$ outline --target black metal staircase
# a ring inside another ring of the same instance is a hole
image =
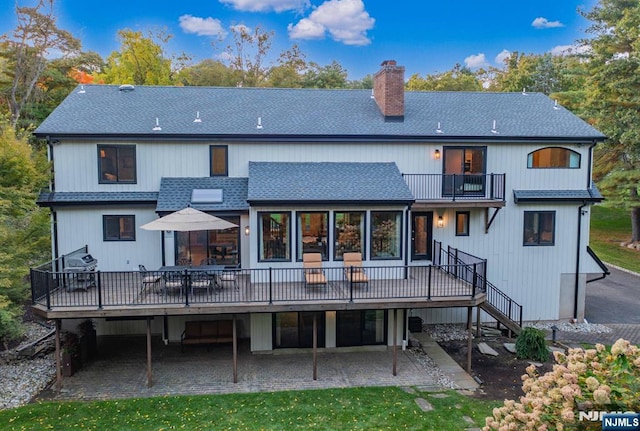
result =
[[[522,327],[522,321],[523,307],[491,283],[486,280],[486,259],[482,259],[448,246],[445,251],[440,242],[434,240],[434,265],[442,265],[440,264],[471,265],[478,270],[473,271],[478,279],[474,283],[478,283],[480,291],[486,293],[486,300],[479,305],[480,308],[495,319],[513,333],[517,335],[520,331]],[[452,274],[459,278],[465,279],[464,274]]]

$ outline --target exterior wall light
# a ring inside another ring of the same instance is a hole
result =
[[[440,151],[439,149],[436,149],[434,154],[434,158],[438,160],[441,156]]]
[[[250,232],[250,230],[249,226],[245,226],[244,231],[245,235],[248,236],[249,236]]]
[[[438,228],[442,228],[444,227],[444,223],[443,218],[442,216],[438,216],[437,225]]]

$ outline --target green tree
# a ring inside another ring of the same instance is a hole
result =
[[[463,67],[457,63],[452,70],[442,73],[427,75],[423,79],[417,74],[412,75],[407,82],[406,88],[411,91],[482,91],[482,83],[474,73],[469,68]]]
[[[314,62],[310,62],[309,67],[305,74],[304,74],[302,87],[306,88],[317,88],[330,89],[347,88],[347,80],[348,72],[335,60],[325,66],[321,66]]]
[[[28,281],[29,267],[44,260],[50,255],[49,222],[47,211],[38,207],[35,202],[38,191],[46,184],[47,163],[43,152],[33,152],[27,141],[26,136],[22,138],[18,137],[9,121],[4,120],[0,122],[0,339],[4,342],[19,336],[22,308],[28,296]]]
[[[4,79],[0,78],[0,94],[10,113],[10,121],[13,126],[17,126],[24,108],[29,104],[40,100],[43,91],[39,85],[47,64],[47,57],[54,52],[60,52],[64,58],[75,55],[80,51],[81,44],[79,40],[75,38],[67,31],[57,28],[56,19],[53,12],[54,6],[54,0],[39,0],[34,7],[22,7],[16,6],[16,13],[18,24],[11,34],[5,34],[0,37],[0,57],[4,59]]]
[[[146,36],[141,32],[128,29],[118,30],[118,36],[121,43],[120,51],[113,51],[107,59],[104,73],[99,75],[99,79],[108,84],[162,85],[169,85],[173,83],[174,71],[172,59],[167,57],[163,48],[173,36],[160,31],[155,34],[150,33]],[[182,63],[188,61],[188,56],[182,54],[177,62]]]
[[[592,36],[582,41],[590,47],[587,57],[589,72],[588,79],[587,109],[594,125],[609,137],[603,148],[615,152],[618,157],[614,170],[606,175],[599,185],[606,197],[605,205],[622,206],[630,211],[632,230],[631,242],[640,242],[640,31],[640,3],[636,0],[600,0],[598,4],[589,11],[582,11],[583,16],[592,22],[586,32]]]
[[[252,30],[243,25],[237,25],[230,27],[234,42],[226,47],[225,52],[229,60],[229,66],[238,73],[240,79],[236,84],[240,86],[253,87],[264,86],[268,73],[268,69],[265,65],[266,59],[271,49],[272,41],[275,33],[272,31],[266,31],[259,25]]]
[[[302,53],[298,46],[294,44],[292,48],[281,53],[276,65],[270,68],[268,72],[266,85],[270,87],[285,88],[298,88],[302,87],[302,72],[308,68],[304,53]]]
[[[210,59],[206,59],[194,65],[184,68],[178,72],[176,81],[186,86],[208,86],[231,87],[236,86],[240,76],[233,70],[221,62]]]

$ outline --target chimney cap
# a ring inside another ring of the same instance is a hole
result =
[[[384,60],[381,64],[381,66],[395,66],[397,64],[396,60]]]

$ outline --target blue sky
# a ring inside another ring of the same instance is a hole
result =
[[[590,10],[597,0],[537,0],[533,1],[423,0],[411,1],[365,0],[165,0],[114,0],[99,4],[77,0],[56,0],[55,7],[59,27],[67,30],[82,40],[84,50],[96,51],[105,58],[120,46],[116,34],[119,29],[127,28],[140,31],[163,29],[174,35],[168,47],[169,54],[185,52],[198,61],[208,58],[222,59],[223,48],[231,42],[230,26],[243,25],[253,30],[259,24],[264,30],[273,30],[272,61],[282,51],[297,43],[308,60],[324,66],[336,59],[349,73],[349,79],[360,79],[367,74],[377,71],[382,60],[393,59],[406,68],[406,77],[448,71],[457,63],[471,67],[502,66],[501,59],[511,51],[541,54],[547,52],[558,53],[585,37],[589,22],[581,17],[576,9]],[[16,24],[15,13],[8,0],[1,0],[6,6],[0,8],[0,34],[12,30]],[[19,5],[34,5],[34,0],[18,0]],[[222,37],[215,50],[210,43]]]

